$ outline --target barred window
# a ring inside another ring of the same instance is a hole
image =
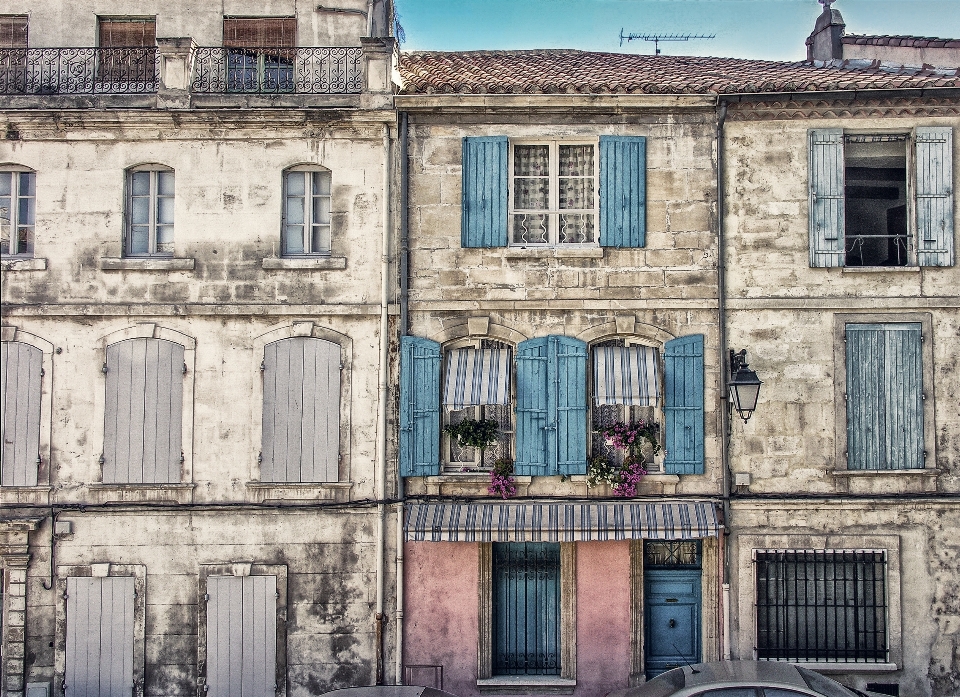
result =
[[[886,590],[885,586],[886,556],[885,551],[756,550],[754,554],[757,602],[757,659],[832,662],[886,662],[888,652]]]

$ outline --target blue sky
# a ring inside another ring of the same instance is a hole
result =
[[[823,7],[815,0],[394,0],[407,37],[403,50],[446,50],[563,48],[653,54],[654,44],[637,40],[620,46],[619,32],[639,34],[716,34],[716,39],[660,44],[664,55],[696,55],[785,60],[805,59],[804,41]],[[838,0],[833,7],[842,12],[848,34],[899,34],[960,38],[960,0]]]

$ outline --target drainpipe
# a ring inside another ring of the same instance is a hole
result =
[[[408,325],[409,226],[408,212],[409,196],[408,173],[408,112],[401,112],[399,141],[400,155],[400,199],[399,203],[400,227],[400,256],[399,260],[400,320],[399,332],[401,337],[407,335]],[[405,509],[404,502],[404,481],[397,469],[397,497],[396,544],[396,644],[395,667],[396,675],[395,684],[403,685],[403,624],[404,602],[404,535],[403,530]]]
[[[367,5],[367,37],[373,37],[374,22],[374,18],[373,13],[375,0],[368,0]]]
[[[376,465],[377,528],[376,533],[376,608],[375,623],[376,645],[376,685],[384,684],[383,646],[384,612],[386,523],[385,516],[386,483],[387,479],[386,469],[387,417],[386,403],[388,390],[389,344],[389,319],[388,314],[390,279],[390,199],[391,149],[389,125],[385,124],[383,138],[384,159],[383,163],[382,246],[380,328],[380,351],[377,420]]]
[[[718,305],[721,414],[721,434],[722,494],[724,520],[722,582],[722,660],[729,660],[731,656],[730,635],[730,537],[729,533],[730,517],[730,468],[729,445],[731,432],[728,388],[728,357],[726,321],[725,248],[724,128],[728,105],[725,101],[718,99],[716,136],[717,148],[717,175],[718,247]]]

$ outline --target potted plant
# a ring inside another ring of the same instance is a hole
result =
[[[445,426],[443,430],[449,435],[456,438],[459,446],[479,448],[480,452],[480,462],[482,463],[485,449],[496,442],[499,432],[499,425],[497,421],[490,419],[465,419],[457,423]]]
[[[517,490],[513,476],[513,460],[509,457],[503,457],[497,459],[491,472],[491,483],[487,491],[492,495],[499,496],[504,499],[510,498],[516,495]]]
[[[641,450],[645,442],[651,444],[654,456],[662,451],[659,441],[659,425],[655,422],[642,420],[628,423],[619,422],[602,430],[601,434],[607,444],[625,451],[622,465],[618,467],[612,464],[604,456],[596,455],[589,461],[587,484],[591,488],[602,483],[610,484],[615,496],[630,497],[637,495],[637,487],[646,473],[644,457]]]

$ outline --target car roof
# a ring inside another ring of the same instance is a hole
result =
[[[794,665],[788,663],[771,661],[723,661],[697,664],[693,666],[684,666],[685,687],[694,687],[707,683],[741,682],[774,683],[805,688],[807,686],[800,673]]]

